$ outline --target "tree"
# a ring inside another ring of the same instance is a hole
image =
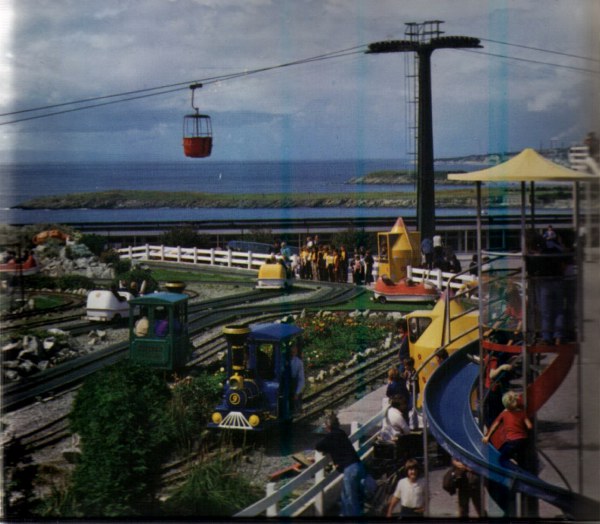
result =
[[[170,451],[173,440],[173,427],[168,415],[169,389],[161,375],[153,370],[125,361],[100,371],[84,383],[77,395],[70,415],[71,427],[80,437],[82,453],[73,475],[73,492],[78,510],[86,517],[138,516],[151,514],[156,507],[155,495],[160,482],[160,467]]]
[[[157,239],[160,244],[167,246],[177,246],[189,248],[193,247],[204,248],[210,248],[210,237],[207,235],[201,235],[194,229],[190,227],[184,227],[182,228],[174,228],[159,235]]]

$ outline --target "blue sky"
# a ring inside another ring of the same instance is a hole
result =
[[[600,19],[597,0],[102,0],[0,0],[0,72],[4,80],[0,95],[0,114],[171,84],[235,74],[343,50],[357,51],[344,56],[206,84],[196,97],[202,111],[211,115],[214,129],[213,160],[265,160],[405,157],[411,142],[407,122],[406,66],[413,58],[403,53],[369,55],[362,52],[368,43],[390,39],[404,39],[405,23],[439,19],[446,36],[461,35],[482,38],[483,50],[436,50],[432,58],[434,153],[440,157],[581,142],[588,130],[598,130],[599,32],[591,23]],[[181,145],[182,118],[190,109],[190,89],[183,89],[164,95],[0,126],[1,161],[59,162],[111,160],[184,161]],[[0,117],[0,123],[39,114],[22,113]]]

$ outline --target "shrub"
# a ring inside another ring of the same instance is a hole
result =
[[[167,246],[177,246],[191,248],[191,247],[206,248],[210,248],[210,237],[207,235],[201,235],[194,229],[190,227],[185,227],[183,228],[176,228],[165,232],[158,236],[157,240],[159,244]]]
[[[109,249],[100,253],[99,258],[101,263],[113,265],[115,268],[117,264],[121,262],[119,254],[115,249]],[[130,263],[128,268],[120,272],[128,271],[130,267],[131,261],[127,260],[122,261]]]
[[[151,515],[156,508],[155,495],[159,485],[161,465],[169,454],[173,437],[173,428],[168,415],[169,390],[161,374],[142,366],[126,361],[100,371],[85,382],[76,397],[70,416],[71,429],[80,435],[82,454],[73,474],[73,491],[79,512],[86,517],[105,517]]]
[[[223,375],[211,375],[202,371],[198,376],[194,377],[189,376],[176,382],[172,390],[173,395],[170,405],[170,411],[175,431],[176,444],[181,451],[191,451],[194,445],[198,443],[201,435],[218,400],[222,389]]]
[[[107,244],[107,238],[96,234],[83,234],[79,240],[79,243],[84,245],[88,248],[90,252],[99,257],[104,250]]]
[[[124,272],[117,271],[123,267],[127,267],[127,263],[122,266],[120,264],[115,269],[115,278],[117,282],[123,280],[126,284],[129,290],[133,282],[139,292],[143,282],[146,281],[145,293],[151,293],[155,291],[159,288],[159,283],[152,277],[151,270],[138,267]],[[127,260],[122,262],[131,262]]]
[[[247,476],[240,474],[237,470],[235,460],[230,450],[223,453],[215,459],[194,466],[186,481],[166,502],[163,509],[164,514],[175,517],[224,517],[231,516],[259,499],[264,495],[263,488],[252,485]]]

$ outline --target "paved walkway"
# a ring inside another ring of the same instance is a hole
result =
[[[571,489],[596,500],[600,500],[600,411],[598,407],[600,396],[600,280],[600,254],[596,253],[582,265],[584,287],[583,308],[583,333],[580,353],[566,379],[550,400],[537,413],[537,447],[555,467],[546,462],[539,478],[549,483]],[[442,489],[442,480],[446,467],[433,468],[429,473],[429,515],[433,518],[455,517],[457,513],[457,500]],[[348,430],[352,421],[364,423],[374,416],[383,406],[382,401],[385,396],[385,385],[368,394],[349,407],[340,410],[339,416],[342,426]],[[543,501],[539,501],[539,519],[561,518],[561,510]],[[490,498],[485,498],[489,517],[498,517],[502,514]],[[470,516],[477,516],[471,507]],[[600,521],[600,514],[595,520]]]

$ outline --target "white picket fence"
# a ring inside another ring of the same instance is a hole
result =
[[[135,248],[131,246],[118,249],[119,257],[142,261],[161,261],[199,265],[205,265],[244,269],[257,271],[271,255],[229,250],[173,247],[146,244]],[[444,291],[448,286],[456,291],[460,289],[467,283],[477,281],[476,277],[468,274],[456,274],[442,271],[438,269],[429,270],[407,266],[407,276],[415,282],[427,282]],[[376,260],[373,272],[374,279],[377,280],[378,264]]]
[[[132,260],[149,261],[162,261],[200,265],[222,266],[232,268],[239,268],[253,270],[258,270],[271,255],[218,249],[208,249],[173,247],[169,247],[162,245],[152,245],[146,244],[142,246],[121,248],[117,250],[121,258],[128,258]]]
[[[439,269],[434,269],[430,270],[421,268],[414,268],[407,265],[407,278],[417,282],[423,282],[428,283],[436,287],[440,290],[445,290],[449,287],[455,291],[463,289],[467,286],[478,283],[477,277],[468,273],[457,273],[444,272]]]

